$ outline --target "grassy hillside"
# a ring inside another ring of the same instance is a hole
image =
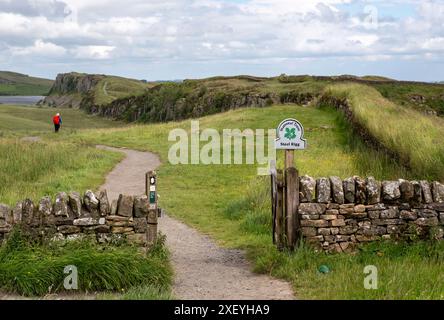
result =
[[[0,95],[20,95],[29,96],[34,95],[36,96],[47,95],[54,81],[46,79],[31,77],[27,75],[12,72],[4,71],[0,71]]]
[[[305,75],[299,76],[282,75],[278,77],[268,78],[248,76],[224,77],[214,77],[206,79],[192,80],[186,80],[181,83],[162,83],[149,89],[144,93],[115,100],[111,103],[103,104],[104,99],[100,99],[98,104],[93,97],[83,100],[82,107],[90,113],[128,121],[151,122],[177,121],[193,117],[199,117],[244,107],[264,107],[279,104],[292,103],[305,105],[316,100],[324,91],[330,85],[352,82],[376,88],[389,100],[400,105],[422,112],[444,115],[444,85],[409,82],[402,82],[375,76],[357,77],[353,76],[319,77]]]
[[[58,112],[62,114],[63,124],[62,130],[69,130],[69,131],[88,128],[105,128],[118,127],[123,125],[123,122],[115,121],[94,116],[89,116],[80,110],[57,108],[28,107],[0,105],[0,132],[17,132],[23,135],[27,133],[50,132],[53,130],[52,117]]]
[[[108,76],[104,76],[97,85],[94,90],[94,99],[97,104],[107,104],[117,99],[122,98],[133,95],[138,95],[143,94],[146,90],[155,84],[148,84],[138,80],[123,78],[124,77]]]
[[[357,122],[365,128],[378,141],[390,150],[394,151],[401,162],[406,164],[417,176],[444,181],[444,119],[437,117],[430,117],[414,110],[397,105],[381,96],[378,91],[367,86],[356,84],[341,84],[327,87],[326,94],[334,97],[347,99]]]
[[[58,75],[49,93],[49,96],[45,99],[44,104],[54,107],[65,107],[76,108],[80,107],[85,99],[99,105],[103,104],[107,104],[117,99],[127,97],[133,95],[138,95],[142,94],[153,85],[142,81],[115,76],[94,74],[88,74],[72,72],[71,73],[61,74]]]

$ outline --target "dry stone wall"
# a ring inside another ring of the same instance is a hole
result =
[[[444,185],[438,182],[397,180],[380,182],[371,177],[365,179],[356,176],[342,180],[337,177],[315,179],[304,175],[300,180],[300,201],[299,212],[303,237],[310,244],[329,252],[346,252],[353,251],[359,243],[389,239],[432,239],[441,240],[444,236]]]
[[[155,241],[157,234],[157,210],[150,210],[148,196],[136,196],[120,195],[118,200],[110,204],[108,200],[107,191],[95,193],[89,190],[82,195],[76,192],[67,193],[63,192],[58,193],[53,201],[50,196],[45,196],[37,204],[29,199],[19,202],[13,208],[0,203],[0,243],[7,238],[15,225],[19,225],[27,231],[36,236],[56,240],[71,240],[89,236],[96,239],[100,243],[112,243],[116,241],[125,240],[135,243],[141,246],[148,246]]]

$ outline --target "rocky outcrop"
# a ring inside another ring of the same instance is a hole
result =
[[[104,76],[74,73],[67,73],[65,74],[59,74],[56,79],[48,95],[40,104],[51,106],[76,108],[79,108],[84,97],[86,95],[91,92]]]
[[[178,83],[174,84],[163,84],[149,90],[145,94],[115,100],[109,104],[103,105],[95,104],[93,95],[89,94],[84,97],[80,107],[89,113],[115,119],[130,121],[155,122],[176,121],[191,118],[204,116],[235,109],[247,107],[266,107],[276,104],[292,103],[302,105],[310,103],[315,97],[311,94],[292,91],[279,94],[272,92],[259,93],[250,88],[245,89],[239,88],[230,91],[217,88],[208,89],[204,84]]]

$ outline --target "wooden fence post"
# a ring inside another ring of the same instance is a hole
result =
[[[299,202],[299,175],[297,169],[293,167],[288,167],[285,172],[285,188],[286,192],[285,197],[285,202],[286,214],[285,218],[286,224],[286,229],[287,245],[290,249],[294,249],[296,245],[300,235],[300,221],[298,212]]]
[[[284,227],[285,226],[284,221],[284,181],[283,174],[282,170],[278,170],[277,173],[277,184],[276,182],[277,189],[275,203],[276,204],[275,209],[276,212],[275,217],[275,224],[276,244],[278,249],[281,250],[284,248],[284,236],[285,232]]]
[[[148,225],[147,228],[147,242],[150,246],[155,243],[157,239],[158,225],[158,206],[157,183],[157,176],[155,171],[151,171],[146,174],[146,194],[148,198],[149,204],[149,210],[147,220]]]

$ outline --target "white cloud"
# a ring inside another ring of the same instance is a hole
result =
[[[36,40],[32,46],[24,47],[11,47],[10,50],[11,54],[17,56],[27,56],[54,57],[60,57],[64,55],[67,51],[64,47],[56,45],[50,42],[45,42],[39,39],[40,40]]]
[[[80,46],[72,50],[72,52],[76,58],[81,59],[88,59],[97,60],[110,59],[114,50],[115,50],[115,47],[111,46]]]

